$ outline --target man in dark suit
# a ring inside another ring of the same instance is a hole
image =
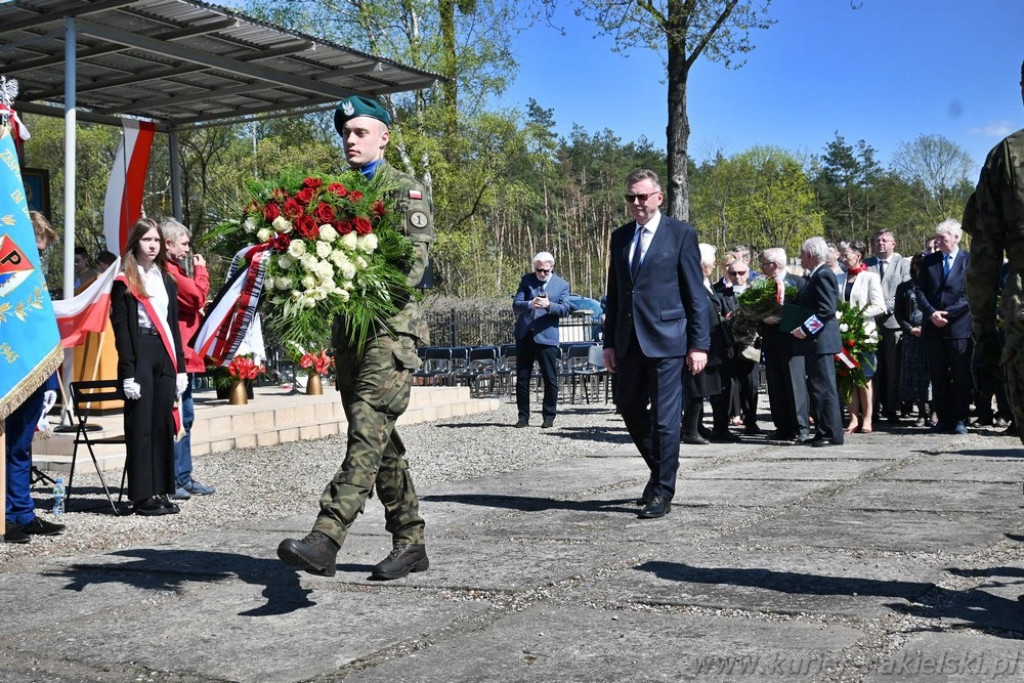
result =
[[[796,441],[800,443],[810,442],[808,417],[809,411],[805,380],[804,356],[792,354],[793,339],[789,332],[780,330],[778,320],[766,320],[759,325],[765,364],[765,372],[771,417],[776,429],[767,436],[770,441]],[[778,289],[778,301],[785,304],[785,288],[801,289],[805,280],[788,272],[786,254],[782,248],[769,248],[762,252],[760,264],[764,277],[775,282]]]
[[[806,390],[818,433],[811,442],[812,447],[843,445],[842,417],[836,384],[834,356],[842,350],[842,341],[836,313],[839,299],[838,286],[835,275],[830,268],[825,266],[829,249],[823,237],[811,237],[802,244],[801,264],[809,274],[806,283],[798,292],[794,303],[809,310],[811,314],[797,327],[792,330],[794,356],[803,356],[806,375]]]
[[[570,310],[567,300],[570,290],[569,284],[553,272],[554,256],[548,252],[540,252],[533,259],[533,271],[523,276],[513,302],[513,309],[517,316],[514,331],[516,342],[516,364],[517,382],[516,389],[518,420],[514,426],[518,428],[527,427],[529,419],[530,384],[534,361],[538,364],[544,387],[542,407],[542,428],[551,428],[556,414],[558,390],[557,385],[559,354],[559,318],[568,314]]]
[[[706,365],[710,343],[707,306],[696,233],[690,225],[661,214],[659,208],[664,198],[657,175],[651,170],[636,170],[627,179],[625,196],[634,220],[614,231],[611,240],[611,257],[608,275],[604,359],[607,368],[617,374],[615,402],[632,439],[651,472],[641,500],[640,518],[660,518],[670,511],[677,476],[680,441],[680,419],[683,406],[682,373],[684,361],[692,374],[699,374]]]
[[[874,390],[875,412],[891,422],[898,422],[900,406],[899,393],[901,358],[901,343],[902,330],[894,314],[896,291],[899,285],[910,279],[910,260],[895,252],[896,240],[891,231],[882,230],[875,233],[873,240],[875,256],[864,261],[869,270],[879,274],[885,300],[886,312],[875,319],[880,337],[877,352],[877,364],[874,380]]]
[[[938,251],[928,254],[922,261],[915,283],[919,305],[925,317],[922,329],[929,374],[933,390],[934,405],[938,421],[931,431],[938,433],[967,434],[966,421],[968,417],[971,387],[969,345],[973,322],[965,292],[965,279],[971,255],[958,247],[962,235],[961,224],[954,219],[948,219],[936,226],[935,237]]]

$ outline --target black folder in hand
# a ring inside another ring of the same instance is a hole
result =
[[[786,303],[782,305],[779,327],[780,331],[787,333],[791,332],[795,329],[802,326],[804,322],[814,314],[814,310],[808,307],[796,304]]]

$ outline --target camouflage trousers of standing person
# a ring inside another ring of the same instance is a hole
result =
[[[361,356],[350,350],[338,349],[335,358],[338,376],[338,387],[348,422],[347,449],[343,463],[322,494],[319,515],[313,529],[323,532],[341,546],[352,524],[365,507],[366,500],[374,489],[385,509],[386,528],[392,535],[395,544],[423,545],[424,522],[419,515],[418,500],[405,457],[405,448],[395,428],[395,421],[407,408],[410,396],[412,374],[419,365],[413,339],[401,336],[397,339],[385,337],[367,341],[367,348]]]
[[[1024,320],[1006,320],[1005,331],[1005,343],[1001,362],[1006,395],[1019,436],[1024,444],[1024,348]]]

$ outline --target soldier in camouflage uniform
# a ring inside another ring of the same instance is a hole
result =
[[[975,369],[981,371],[1001,367],[1007,397],[1019,435],[1024,439],[1024,385],[1024,289],[1021,282],[1024,269],[1024,128],[1007,137],[988,154],[974,194],[965,211],[964,229],[972,236],[971,250],[972,256],[965,284],[967,297],[973,316],[973,335],[975,342]],[[1008,273],[998,306],[1000,275],[1005,255],[1008,260]],[[1001,318],[1006,339],[1000,353],[996,320]],[[1024,64],[1021,65],[1021,93],[1024,100]]]
[[[374,490],[385,508],[386,529],[393,535],[393,551],[372,569],[376,579],[395,579],[429,568],[423,537],[424,522],[418,512],[418,500],[395,423],[409,405],[412,374],[420,366],[415,344],[428,342],[427,324],[417,301],[410,299],[388,323],[393,333],[379,331],[360,354],[350,345],[344,319],[335,320],[333,337],[339,389],[348,422],[347,452],[343,463],[325,489],[320,502],[320,512],[310,534],[301,540],[285,539],[277,550],[282,561],[316,575],[334,576],[336,556],[353,522]],[[335,125],[342,137],[348,163],[368,177],[382,179],[389,193],[387,199],[389,209],[404,215],[403,232],[412,240],[416,259],[407,277],[411,285],[419,285],[428,265],[428,245],[433,241],[432,204],[422,183],[388,165],[382,156],[389,139],[390,115],[377,101],[356,95],[341,102],[335,113]]]

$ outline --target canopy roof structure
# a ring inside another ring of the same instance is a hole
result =
[[[15,104],[18,111],[63,116],[67,101],[67,73],[74,73],[74,105],[80,119],[116,124],[125,116],[153,119],[164,132],[199,125],[237,122],[285,112],[297,113],[327,107],[352,94],[376,96],[431,87],[439,76],[259,21],[218,6],[192,0],[15,0],[0,5],[0,74],[19,81],[20,94]],[[69,46],[73,48],[75,66],[68,68]]]

